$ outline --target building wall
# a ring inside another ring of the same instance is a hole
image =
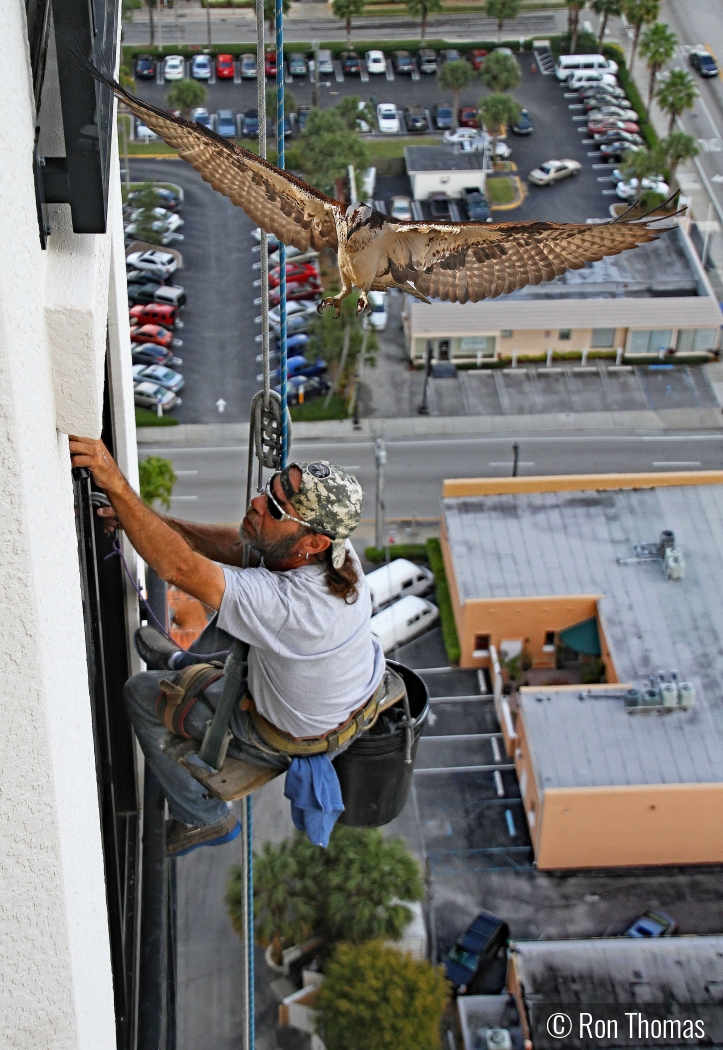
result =
[[[0,583],[4,673],[2,759],[0,763],[0,969],[1,980],[0,1045],[37,1050],[111,1050],[116,1043],[104,876],[77,547],[67,431],[100,435],[111,238],[72,235],[66,206],[53,207],[54,230],[45,253],[40,248],[32,168],[35,121],[23,4],[8,4],[3,11],[4,91],[0,91],[0,362],[0,544]],[[131,434],[122,439],[124,459],[133,460]],[[120,412],[128,391],[116,391]],[[118,199],[114,223],[121,222]]]
[[[723,863],[723,784],[677,784],[569,789],[556,788],[544,790],[539,834],[536,844],[536,862],[539,869]]]
[[[431,194],[445,193],[450,197],[463,197],[465,188],[475,188],[484,193],[485,181],[485,172],[479,168],[464,171],[441,172],[422,172],[410,174],[413,195],[416,200],[426,200]]]

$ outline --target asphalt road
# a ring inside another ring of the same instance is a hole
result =
[[[723,433],[656,435],[623,434],[602,436],[573,434],[519,439],[519,475],[531,475],[710,469],[723,469]],[[470,438],[449,439],[416,439],[388,441],[385,482],[387,520],[437,520],[442,480],[451,477],[507,476],[511,473],[513,457],[512,439]],[[240,520],[245,491],[246,447],[192,448],[183,449],[163,447],[161,435],[158,446],[142,448],[142,456],[157,454],[172,460],[178,479],[174,492],[172,513],[179,517],[206,522]],[[340,463],[358,476],[365,492],[365,519],[373,518],[376,474],[373,445],[369,441],[296,442],[291,455],[303,460],[326,459]]]

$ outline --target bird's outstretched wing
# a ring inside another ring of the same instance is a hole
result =
[[[570,269],[582,269],[586,264],[620,252],[656,238],[664,230],[652,227],[647,221],[613,221],[597,224],[564,224],[532,220],[526,222],[453,224],[427,222],[385,223],[380,260],[373,288],[410,285],[422,296],[458,302],[477,301],[550,280]]]
[[[274,235],[286,245],[293,245],[301,250],[329,248],[337,250],[337,236],[333,211],[343,209],[343,205],[319,192],[302,180],[273,166],[249,151],[222,138],[204,126],[172,115],[140,100],[126,91],[113,79],[103,74],[89,62],[84,61],[84,68],[99,81],[108,86],[129,109],[168,144],[178,149],[179,156],[199,172],[204,180],[242,209],[261,228]]]

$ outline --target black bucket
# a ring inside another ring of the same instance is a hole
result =
[[[364,732],[334,763],[340,784],[345,810],[338,823],[354,827],[377,827],[387,824],[400,814],[406,803],[410,790],[418,742],[429,712],[429,698],[427,686],[420,676],[405,666],[393,661],[387,661],[387,665],[402,677],[406,687],[411,717],[414,722],[410,764],[405,762],[407,732],[402,726],[391,732],[379,735],[371,731]],[[401,700],[391,711],[404,707]]]

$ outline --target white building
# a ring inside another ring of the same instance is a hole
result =
[[[0,977],[1,984],[0,1045],[45,1050],[110,1050],[135,1046],[139,929],[140,810],[133,741],[120,698],[123,679],[139,668],[128,640],[137,621],[138,602],[123,582],[117,558],[105,563],[102,531],[93,531],[88,479],[71,477],[67,434],[105,436],[131,483],[138,483],[119,177],[112,97],[72,63],[71,45],[116,68],[119,4],[36,1],[3,4],[3,89],[0,93],[0,374],[2,434],[1,500],[2,534],[3,741],[0,768]]]
[[[411,146],[404,149],[406,167],[415,200],[425,200],[434,194],[443,193],[452,198],[464,197],[466,190],[476,190],[484,194],[486,174],[484,167],[484,152],[465,153],[448,146]]]

